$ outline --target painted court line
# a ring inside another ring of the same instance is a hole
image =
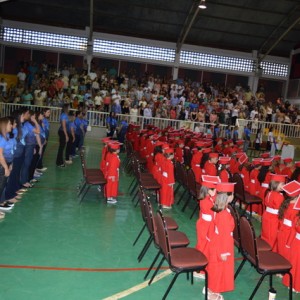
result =
[[[147,280],[142,283],[132,287],[128,289],[113,295],[102,300],[111,300],[120,299],[128,296],[138,291],[147,287],[148,285],[148,281],[150,280]],[[156,276],[152,283],[154,283],[158,281],[171,274],[172,272],[171,270],[167,270]]]
[[[75,268],[59,267],[39,266],[35,266],[15,265],[0,265],[0,269],[28,269],[35,270],[56,271],[66,271],[87,272],[118,272],[147,271],[148,269],[147,267],[143,268]],[[169,269],[166,267],[162,267],[162,269]]]

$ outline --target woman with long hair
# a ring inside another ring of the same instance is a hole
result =
[[[14,152],[13,163],[13,167],[11,171],[5,191],[5,195],[6,199],[11,199],[17,197],[18,194],[22,194],[28,190],[23,188],[20,181],[21,174],[21,170],[24,162],[25,148],[26,143],[25,138],[28,132],[26,128],[23,127],[24,122],[29,119],[30,115],[29,114],[29,109],[25,108],[13,113],[16,121],[16,128],[13,129],[14,138],[16,139],[16,144]]]
[[[59,139],[59,146],[56,161],[56,165],[59,167],[65,167],[64,161],[63,156],[64,158],[64,152],[66,145],[67,141],[68,143],[69,137],[67,132],[67,128],[69,120],[68,118],[69,104],[65,104],[64,103],[63,108],[60,118],[60,127],[58,131]]]
[[[235,224],[232,216],[227,206],[233,201],[234,183],[220,183],[216,185],[217,195],[212,209],[214,216],[210,228],[208,237],[210,241],[208,253],[208,263],[207,270],[209,278],[213,279],[208,281],[208,299],[214,299],[223,300],[224,298],[220,293],[226,292],[234,290],[234,249],[233,232]]]
[[[25,188],[29,188],[33,187],[31,183],[30,184],[29,172],[34,153],[36,145],[38,140],[40,141],[39,135],[40,133],[40,128],[33,111],[29,111],[30,118],[24,123],[23,127],[27,132],[25,139],[24,160],[24,162],[22,167],[20,181],[21,181],[21,185]]]
[[[5,117],[0,119],[0,195],[2,195],[7,183],[12,167],[13,158],[14,146],[9,140],[9,134],[12,130],[12,124],[9,118]],[[2,199],[0,199],[0,210],[7,211],[13,208],[13,204]]]
[[[279,222],[278,215],[279,209],[284,199],[282,192],[282,187],[285,185],[286,177],[282,175],[273,174],[272,173],[268,191],[264,200],[265,209],[262,216],[262,225],[261,238],[265,240],[271,246],[273,251],[277,249],[277,235],[279,227]]]
[[[295,169],[292,174],[291,179],[292,181],[295,180],[299,182],[300,182],[300,162],[295,162],[294,167],[295,165]]]

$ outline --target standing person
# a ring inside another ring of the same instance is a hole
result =
[[[44,108],[43,111],[43,115],[44,117],[42,121],[43,124],[42,124],[45,135],[45,140],[43,146],[42,153],[37,165],[37,171],[41,172],[45,172],[47,169],[43,164],[43,159],[46,148],[48,143],[50,131],[50,125],[49,120],[51,113],[51,112],[50,108]]]
[[[210,227],[209,234],[210,243],[209,244],[207,273],[211,279],[208,282],[208,299],[216,299],[220,300],[224,299],[220,293],[226,292],[234,290],[234,242],[233,240],[234,220],[227,206],[233,201],[234,183],[218,183],[216,186],[217,195],[212,210],[214,214],[213,220]]]
[[[44,145],[45,139],[45,132],[43,127],[43,123],[42,121],[44,117],[42,113],[40,112],[35,112],[35,118],[39,127],[39,133],[35,135],[36,141],[33,155],[29,169],[29,181],[35,183],[33,182],[37,182],[37,179],[34,178],[34,176],[38,177],[41,175],[37,173],[35,174],[36,167],[39,159],[42,153],[43,143]]]
[[[57,154],[56,163],[57,166],[60,167],[65,167],[63,156],[66,145],[69,139],[67,131],[68,122],[69,122],[68,116],[69,108],[69,104],[65,104],[64,103],[63,108],[60,118],[60,126],[58,131],[59,139],[59,146]]]
[[[8,134],[12,131],[12,124],[9,118],[0,118],[0,196],[1,196],[6,186],[12,167],[14,147],[12,143],[9,140]],[[0,210],[7,211],[12,209],[13,205],[9,202],[5,201],[4,199],[0,199]]]
[[[285,185],[286,177],[282,175],[272,174],[270,183],[269,187],[270,187],[269,191],[268,191],[264,200],[265,211],[263,212],[262,219],[262,225],[261,238],[265,240],[271,246],[273,251],[277,251],[277,237],[279,226],[279,222],[278,215],[279,209],[284,199],[282,192],[282,187]]]
[[[28,132],[26,128],[23,127],[23,123],[29,118],[29,110],[26,108],[16,112],[15,116],[16,124],[16,128],[13,129],[14,137],[16,140],[16,144],[14,152],[13,163],[13,167],[11,171],[5,191],[5,195],[6,199],[11,199],[17,197],[18,194],[23,194],[28,189],[22,189],[22,186],[20,182],[21,170],[24,162],[25,146],[25,138]]]
[[[74,122],[75,126],[75,143],[73,143],[72,152],[72,156],[76,156],[76,149],[77,147],[79,152],[80,152],[83,145],[84,137],[85,133],[84,128],[83,116],[83,112],[81,111],[76,111],[76,117]]]
[[[260,171],[262,159],[260,158],[256,158],[252,160],[253,169],[250,171],[249,178],[249,193],[253,196],[258,196],[260,188],[260,183],[258,179],[258,176]]]
[[[195,248],[205,254],[207,258],[209,254],[209,241],[208,237],[209,233],[209,229],[214,216],[212,209],[214,205],[216,193],[216,185],[220,182],[220,178],[216,176],[212,176],[202,175],[202,183],[199,195],[199,207],[200,205],[199,217],[196,224],[197,243]],[[204,278],[202,273],[194,273],[194,277],[200,278]]]
[[[204,142],[199,141],[195,144],[196,148],[196,149],[193,154],[191,162],[191,167],[194,173],[196,182],[200,184],[201,184],[201,178],[202,174],[201,165],[200,165],[203,155],[202,150],[201,152],[203,145],[204,147]]]
[[[270,127],[269,130],[267,141],[266,149],[267,151],[271,151],[271,147],[273,142],[274,142],[273,127]]]
[[[25,188],[29,188],[33,187],[29,181],[30,181],[29,174],[30,168],[32,161],[36,145],[39,138],[40,131],[40,127],[35,117],[35,115],[33,111],[29,111],[30,118],[24,123],[23,128],[28,132],[25,137],[25,138],[24,161],[21,172],[20,181],[21,181],[21,185]]]
[[[247,153],[248,148],[250,144],[251,134],[251,125],[250,122],[244,130],[244,145],[243,152]]]
[[[74,115],[73,111],[69,111],[68,116],[69,120],[67,128],[68,138],[67,147],[66,145],[65,162],[67,164],[72,164],[72,155],[71,157],[74,141],[75,143],[75,134],[76,126],[74,123],[75,118]]]
[[[216,165],[218,161],[219,155],[220,154],[216,153],[212,152],[214,153],[209,153],[209,158],[207,162],[205,163],[204,168],[204,174],[207,175],[213,176],[217,176],[217,169]]]
[[[290,260],[291,256],[291,242],[295,235],[295,231],[297,218],[298,210],[294,209],[294,206],[299,196],[300,192],[300,183],[296,181],[292,181],[282,187],[282,189],[286,194],[286,195],[279,209],[279,217],[280,225],[277,237],[278,253],[280,254],[288,260]]]
[[[108,116],[106,120],[107,133],[107,137],[113,137],[117,126],[117,122],[115,113],[114,112],[110,112],[109,118]]]
[[[162,176],[161,177],[160,201],[160,203],[164,209],[171,209],[174,202],[174,191],[173,187],[175,183],[174,172],[174,166],[172,161],[174,157],[174,152],[172,148],[169,148],[164,151],[165,159],[161,169]]]
[[[105,186],[105,194],[107,199],[107,203],[112,204],[116,204],[117,202],[118,191],[119,179],[119,172],[120,160],[118,154],[120,151],[120,143],[116,142],[113,142],[108,144],[109,150],[110,155],[106,155],[106,170],[105,174],[107,182]]]
[[[221,180],[221,182],[229,182],[231,178],[231,174],[229,170],[230,162],[231,158],[229,157],[220,157],[219,160],[219,169],[220,167],[218,174]]]
[[[255,139],[255,149],[259,154],[261,144],[262,142],[262,135],[260,127],[257,131],[257,133]]]

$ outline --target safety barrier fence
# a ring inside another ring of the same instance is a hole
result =
[[[188,120],[178,120],[163,118],[148,118],[140,116],[117,114],[116,118],[118,122],[125,120],[129,123],[134,123],[141,126],[142,129],[148,124],[152,124],[161,129],[171,126],[175,129],[185,128],[194,131],[195,129],[200,132],[209,133],[213,133],[214,124],[209,123],[195,122]],[[271,122],[266,122],[251,120],[237,119],[236,124],[239,128],[239,137],[242,138],[244,129],[248,124],[251,124],[251,130],[252,134],[256,134],[259,128],[264,135],[267,135],[271,127],[273,128],[273,134],[276,136],[281,136],[291,138],[300,138],[300,125],[293,125]],[[61,112],[61,107],[28,105],[11,103],[0,103],[0,114],[2,117],[11,115],[15,111],[23,107],[27,107],[34,111],[41,110],[47,107],[47,108],[51,109],[50,122],[58,123]],[[86,112],[86,117],[92,127],[107,127],[107,118],[109,117],[109,113],[90,110]],[[225,124],[219,124],[220,132],[219,137],[225,137],[225,130],[228,126]]]

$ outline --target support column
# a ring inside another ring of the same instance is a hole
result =
[[[180,53],[176,53],[175,57],[175,61],[172,69],[172,76],[173,80],[177,80],[178,78],[179,69]]]
[[[250,88],[254,95],[256,93],[258,86],[259,79],[260,75],[261,75],[259,71],[260,71],[259,67],[258,58],[258,52],[255,50],[253,50],[252,53],[252,55],[254,62],[255,65],[254,66],[255,69],[253,73],[249,76],[248,80],[248,84]]]

